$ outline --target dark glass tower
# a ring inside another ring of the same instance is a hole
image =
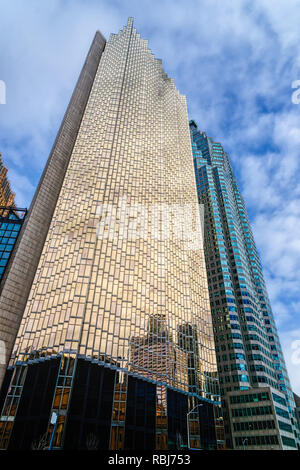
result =
[[[24,209],[12,207],[1,206],[0,209],[0,281],[2,280],[4,273],[12,254],[13,250],[15,246],[22,226],[28,209]]]
[[[205,209],[205,254],[214,331],[222,401],[226,425],[227,445],[239,449],[276,448],[293,449],[297,448],[297,427],[295,417],[295,404],[265,284],[260,260],[255,244],[243,198],[238,188],[228,156],[221,144],[215,142],[199,129],[194,121],[190,121],[190,129],[199,203],[203,204]]]

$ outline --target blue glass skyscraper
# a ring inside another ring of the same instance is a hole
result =
[[[214,330],[220,386],[226,427],[227,446],[239,449],[265,449],[270,448],[296,449],[299,444],[299,432],[295,416],[295,404],[262,271],[262,267],[255,244],[243,198],[240,192],[227,154],[220,143],[216,143],[203,132],[198,129],[195,121],[189,121],[199,204],[204,204],[205,250],[210,299]]]

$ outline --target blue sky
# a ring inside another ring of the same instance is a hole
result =
[[[0,147],[19,206],[28,206],[47,158],[90,44],[97,28],[108,38],[110,33],[117,33],[132,15],[139,34],[149,40],[149,45],[156,57],[161,58],[166,72],[173,78],[180,92],[186,95],[190,118],[195,119],[199,127],[222,144],[230,156],[239,185],[246,202],[258,248],[261,256],[267,285],[293,387],[300,394],[300,361],[298,352],[300,341],[300,301],[299,292],[300,270],[300,106],[292,103],[292,82],[300,79],[300,0],[219,0],[201,0],[195,1],[159,0],[71,0],[0,0],[0,79],[6,83],[7,93],[5,105],[0,105]]]

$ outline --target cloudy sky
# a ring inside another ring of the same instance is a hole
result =
[[[117,33],[131,15],[142,37],[149,40],[149,45],[156,57],[161,58],[166,72],[173,78],[181,93],[186,94],[190,117],[196,120],[198,127],[223,144],[230,157],[242,192],[245,198],[262,262],[269,292],[294,390],[300,395],[300,298],[299,293],[300,269],[300,106],[292,102],[292,82],[300,79],[300,0],[185,0],[0,0],[0,79],[6,83],[6,105],[0,105],[0,147],[19,206],[23,207],[29,205],[95,31],[99,29],[108,40],[110,32]]]

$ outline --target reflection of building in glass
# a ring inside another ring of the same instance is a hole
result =
[[[196,393],[201,396],[206,396],[205,384],[206,382],[203,375],[203,370],[201,370],[202,365],[199,356],[199,343],[197,335],[197,328],[189,324],[178,325],[178,344],[187,362],[188,378],[188,385],[190,391]]]
[[[137,204],[151,213],[153,206],[177,207],[185,205],[198,206],[185,98],[177,90],[162,68],[161,61],[156,59],[134,28],[130,18],[127,26],[107,42],[97,33],[28,215],[16,254],[0,299],[0,311],[4,307],[22,320],[2,389],[1,447],[12,449],[28,448],[46,433],[48,441],[54,428],[49,419],[54,411],[59,417],[52,448],[83,449],[93,442],[103,448],[120,449],[174,449],[187,445],[187,412],[201,401],[203,412],[200,419],[204,424],[190,433],[195,447],[217,447],[213,409],[219,398],[216,376],[216,361],[203,249],[201,243],[189,244],[173,230],[167,237],[152,231],[144,220],[144,236],[133,236],[135,224],[140,225],[133,214]],[[18,278],[24,294],[15,298],[13,305],[5,302],[13,276]],[[25,245],[32,249],[31,243],[37,243],[22,273],[16,271]],[[201,233],[199,210],[195,210],[194,224],[197,234]],[[126,213],[120,209],[126,197],[129,213],[127,223],[122,223]],[[203,435],[207,426],[211,431],[209,439]],[[40,233],[31,239],[28,233]]]
[[[243,199],[238,188],[228,156],[220,143],[216,143],[203,132],[198,129],[195,121],[190,121],[190,129],[199,202],[205,206],[204,227],[204,242],[212,318],[213,319],[220,387],[224,412],[227,446],[239,449],[261,449],[280,448],[293,450],[297,448],[297,429],[295,418],[295,404],[265,284],[261,266]],[[266,393],[261,393],[266,387],[270,387]],[[259,424],[252,423],[258,419]]]
[[[27,211],[26,209],[21,209],[13,207],[0,207],[0,280],[2,279],[4,271],[7,265],[15,245]]]

